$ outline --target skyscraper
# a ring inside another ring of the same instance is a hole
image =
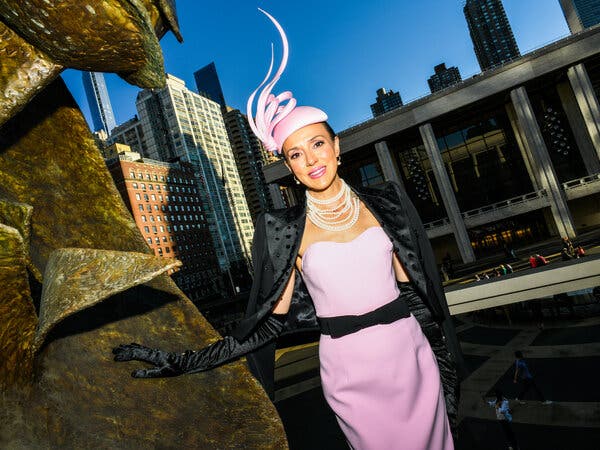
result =
[[[246,116],[237,109],[227,107],[224,116],[225,123],[247,201],[253,220],[256,220],[258,214],[265,211],[273,208],[273,204],[271,200],[262,169],[262,148],[259,141],[251,130]]]
[[[88,103],[92,117],[93,125],[93,131],[97,131],[104,130],[108,136],[116,126],[116,123],[103,74],[95,72],[82,72],[82,79]]]
[[[482,71],[511,60],[520,56],[519,50],[502,4],[501,0],[466,0],[463,10],[466,18],[474,48],[475,53]]]
[[[404,104],[403,103],[399,93],[392,90],[387,91],[384,87],[377,90],[377,95],[376,102],[370,106],[372,111],[373,116],[376,117],[380,115],[400,107]]]
[[[199,94],[209,99],[218,103],[223,110],[225,109],[226,105],[220,82],[214,61],[193,73],[197,89]]]
[[[198,181],[197,185],[220,265],[223,270],[228,270],[234,263],[250,260],[253,225],[224,123],[219,104],[187,89],[183,80],[167,74],[166,87],[162,89],[141,91],[138,95],[136,103],[138,114],[147,148],[148,157],[156,160],[168,162],[179,160],[191,163],[194,167]]]
[[[600,23],[600,0],[560,0],[560,4],[562,9],[571,33],[576,33],[581,31],[584,29]]]
[[[459,82],[462,80],[460,73],[457,67],[446,68],[445,63],[442,63],[434,67],[434,73],[428,80],[429,87],[432,93],[439,91],[443,89]]]

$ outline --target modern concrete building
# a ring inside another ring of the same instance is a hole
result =
[[[224,116],[225,124],[244,190],[250,212],[254,222],[260,213],[273,208],[274,205],[262,172],[263,160],[263,147],[251,130],[246,116],[237,109],[227,107]],[[279,198],[275,196],[278,206],[283,207],[283,199],[279,193]]]
[[[512,60],[518,57],[520,53],[501,0],[466,0],[463,9],[473,43],[475,53],[482,71]]]
[[[116,125],[115,119],[103,74],[95,72],[82,72],[82,79],[93,123],[93,131],[97,131],[104,130],[108,136],[112,130]]]
[[[454,67],[446,68],[445,62],[434,66],[434,73],[428,80],[428,84],[430,88],[431,93],[436,92],[451,86],[461,81],[462,79],[458,68]]]
[[[600,23],[600,0],[560,0],[561,7],[571,33],[576,33],[581,31],[586,28],[593,26]]]
[[[226,107],[226,104],[215,64],[212,62],[193,73],[197,89],[199,94],[209,99],[218,103],[223,111]]]
[[[222,279],[221,272],[214,249],[207,219],[200,200],[199,192],[193,166],[186,162],[167,163],[143,158],[139,153],[131,152],[128,146],[121,144],[114,144],[107,149],[108,158],[106,164],[125,203],[131,212],[137,226],[156,256],[179,259],[184,265],[171,276],[178,286],[193,300],[200,300],[216,296],[223,293],[226,280]]]
[[[384,87],[377,90],[377,95],[376,102],[371,105],[371,110],[374,117],[376,117],[385,113],[401,107],[403,103],[399,93],[392,90],[387,91]]]
[[[168,162],[179,160],[191,163],[195,169],[202,202],[206,205],[205,211],[217,253],[218,260],[224,271],[241,264],[246,267],[250,260],[253,225],[224,123],[219,104],[187,89],[183,81],[167,73],[166,88],[157,90],[145,90],[139,93],[136,102],[139,117],[147,147],[147,156],[153,159]]]
[[[576,237],[580,232],[600,227],[600,26],[560,40],[521,57],[512,62],[410,103],[397,110],[340,132],[342,158],[341,175],[353,184],[374,185],[391,179],[404,186],[420,214],[439,262],[448,253],[456,260],[467,262],[502,251],[504,244],[517,248],[564,236]],[[296,202],[303,198],[281,161],[264,167],[266,181],[287,187]]]
[[[119,143],[130,146],[132,152],[136,152],[143,156],[148,157],[148,152],[147,145],[144,136],[143,129],[141,123],[136,114],[136,116],[121,124],[114,128],[111,134],[109,141],[111,143]]]

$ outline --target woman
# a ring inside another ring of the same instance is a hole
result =
[[[458,383],[454,362],[460,355],[429,241],[412,205],[398,185],[388,184],[381,189],[351,189],[337,174],[340,157],[339,139],[327,124],[327,115],[316,107],[297,106],[289,91],[275,97],[270,92],[287,63],[287,40],[281,26],[266,12],[280,32],[284,50],[283,61],[273,79],[267,83],[271,71],[262,83],[265,87],[258,99],[258,110],[254,121],[251,115],[254,92],[249,99],[249,123],[268,150],[281,154],[297,182],[306,188],[306,203],[289,209],[267,212],[257,220],[253,248],[254,280],[246,317],[231,335],[201,351],[179,354],[150,349],[137,344],[123,345],[113,350],[116,360],[141,360],[155,364],[153,368],[135,370],[134,377],[168,376],[205,370],[254,351],[248,359],[251,369],[270,394],[273,389],[273,341],[283,330],[318,324],[321,328],[320,355],[322,385],[326,396],[350,445],[358,449],[404,448],[412,450],[453,448],[448,419],[457,417]]]

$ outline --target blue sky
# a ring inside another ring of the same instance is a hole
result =
[[[180,45],[170,33],[161,39],[166,71],[184,80],[190,89],[196,90],[192,72],[213,61],[217,66],[226,101],[232,106],[244,110],[247,97],[264,76],[270,60],[270,41],[275,43],[276,56],[280,54],[279,38],[273,26],[256,8],[261,7],[275,16],[286,30],[290,44],[290,57],[286,71],[273,92],[292,90],[299,104],[319,106],[328,113],[332,126],[339,131],[371,117],[370,104],[374,102],[377,88],[383,87],[400,92],[405,103],[429,93],[427,79],[433,72],[433,67],[443,61],[448,66],[457,66],[464,79],[480,71],[473,50],[462,8],[463,0],[373,0],[369,1],[331,0],[276,1],[222,0],[218,2],[201,2],[193,0],[177,0],[177,9],[184,43]],[[526,52],[569,34],[558,0],[503,0],[504,6],[521,52]],[[106,79],[117,123],[122,123],[136,113],[135,98],[139,88],[129,85],[113,74],[107,74]],[[79,72],[68,69],[63,76],[89,122],[89,112]]]

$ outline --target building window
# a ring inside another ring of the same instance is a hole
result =
[[[148,237],[147,240],[148,244],[150,244],[151,246],[152,242],[152,238]]]
[[[147,219],[145,215],[141,215],[141,218],[142,222],[147,222]]]
[[[144,230],[146,233],[150,233],[148,232],[150,231],[148,226],[144,226]]]
[[[141,189],[145,191],[146,190],[146,186],[145,183],[141,183],[140,185]]]
[[[133,188],[136,189],[138,188],[138,184],[135,182],[133,182],[132,185]]]
[[[144,206],[143,204],[139,204],[138,207],[140,211],[144,211]]]
[[[141,200],[141,195],[138,193],[135,194],[136,200]]]
[[[159,237],[155,237],[155,242],[156,244],[160,244],[160,239]]]
[[[168,247],[165,248],[166,253],[170,253],[170,248]]]
[[[152,194],[151,197],[153,201],[156,201],[156,195],[154,194]]]
[[[155,233],[157,233],[157,227],[156,226],[152,226],[152,231]]]
[[[144,199],[145,201],[149,201],[149,197],[148,194],[144,194]]]

